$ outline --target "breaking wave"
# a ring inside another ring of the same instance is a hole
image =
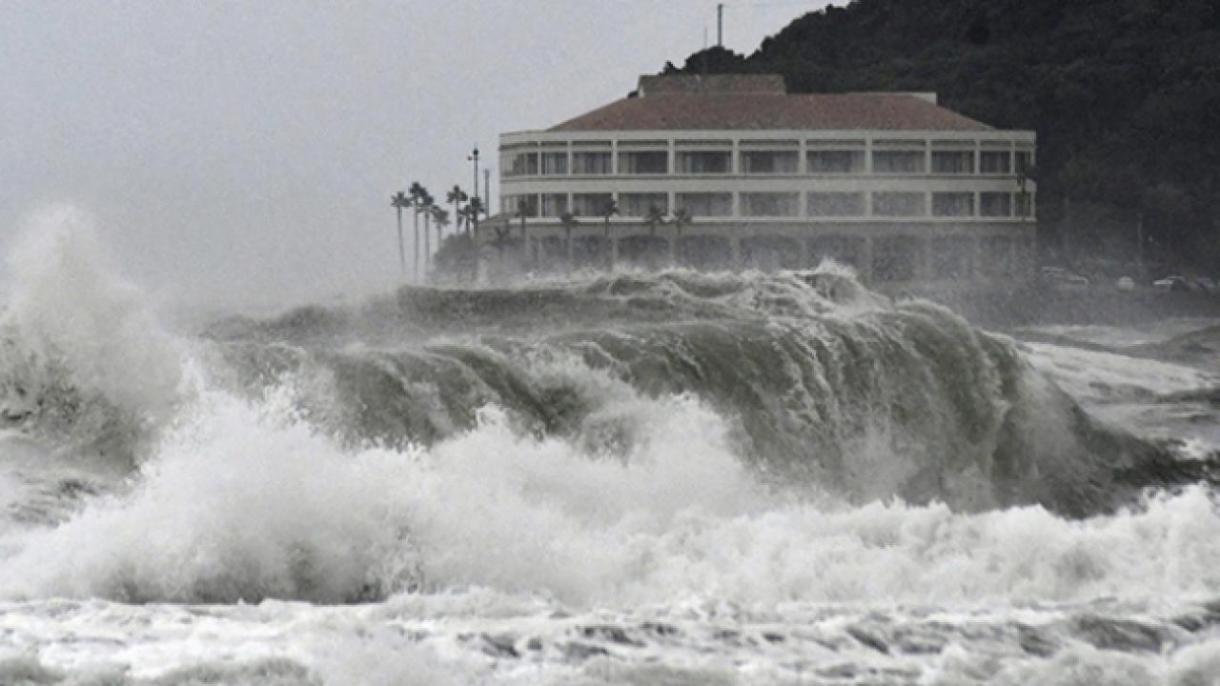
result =
[[[547,596],[578,605],[660,603],[684,594],[749,604],[794,601],[970,604],[1028,599],[1073,601],[1166,592],[1205,597],[1220,588],[1220,545],[1212,540],[1220,516],[1205,486],[1141,495],[1142,488],[1189,482],[1190,473],[1160,450],[1092,419],[1004,338],[975,329],[947,310],[925,302],[890,303],[837,270],[785,274],[616,276],[583,283],[479,292],[408,290],[357,309],[303,309],[271,321],[229,320],[189,343],[161,332],[135,292],[107,271],[79,216],[54,213],[13,265],[20,277],[4,319],[6,357],[0,367],[0,389],[10,430],[46,446],[47,469],[95,459],[129,466],[122,477],[68,499],[50,525],[9,521],[0,530],[0,597],[99,596],[128,601],[236,602],[275,598],[354,603],[406,592],[482,587]]]

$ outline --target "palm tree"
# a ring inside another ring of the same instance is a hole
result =
[[[470,197],[466,205],[462,208],[461,213],[466,221],[467,229],[468,233],[475,227],[477,215],[482,212],[482,207],[480,199],[476,197]]]
[[[671,264],[676,264],[677,245],[682,235],[682,228],[693,223],[693,215],[685,208],[678,208],[673,212],[671,221],[675,229],[675,237],[671,246]]]
[[[468,200],[468,196],[459,186],[455,184],[452,189],[447,192],[446,198],[446,202],[452,204],[454,208],[453,212],[458,224],[458,228],[460,229],[462,215],[459,209],[459,205]]]
[[[478,197],[468,197],[467,204],[459,210],[460,216],[464,218],[466,223],[468,237],[472,246],[477,245],[478,238],[474,233],[474,229],[477,228],[477,217],[479,212],[481,212],[481,202]],[[478,250],[474,249],[474,259],[471,260],[471,272],[469,276],[472,283],[477,278],[478,260]]]
[[[522,264],[524,265],[527,255],[527,240],[526,235],[527,233],[526,220],[530,212],[530,208],[526,201],[523,199],[518,201],[516,216],[520,218],[522,248],[521,253]]]
[[[433,196],[425,189],[422,196],[422,203],[421,210],[424,220],[424,247],[423,258],[425,279],[428,272],[430,260],[430,222],[432,215],[432,210],[435,206]]]
[[[414,229],[413,277],[414,281],[419,282],[419,277],[420,240],[419,231],[419,216],[421,209],[421,201],[426,192],[423,187],[418,181],[414,181],[409,187],[408,191],[414,213],[413,219]]]
[[[492,227],[494,232],[494,237],[489,243],[497,252],[499,262],[502,267],[503,259],[503,253],[506,248],[510,246],[512,242],[510,225],[506,222],[503,226],[497,225]]]
[[[442,244],[444,227],[450,225],[449,212],[437,204],[431,211],[432,218],[436,228],[438,252]]]
[[[615,200],[611,198],[604,207],[602,215],[604,219],[604,232],[606,243],[605,249],[607,250],[609,269],[613,272],[614,264],[614,254],[613,245],[610,241],[610,220],[611,216],[620,214]]]
[[[646,213],[644,220],[645,224],[649,227],[649,233],[651,237],[655,237],[656,233],[657,227],[665,223],[665,212],[655,205],[650,205]]]
[[[565,230],[565,246],[567,257],[567,270],[570,275],[572,269],[573,257],[572,234],[574,229],[579,225],[579,222],[573,213],[565,211],[560,215],[559,219]]]
[[[402,225],[402,210],[411,206],[411,200],[402,190],[392,196],[391,201],[391,205],[396,209],[397,221],[398,250],[400,259],[400,276],[404,279],[406,275],[405,264],[405,252]]]

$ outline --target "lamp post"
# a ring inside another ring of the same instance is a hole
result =
[[[473,162],[473,167],[474,197],[478,199],[479,195],[478,189],[479,187],[479,169],[478,165],[479,155],[479,151],[476,144],[468,160]],[[474,212],[472,217],[473,223],[473,230],[477,241],[478,225],[478,213]]]

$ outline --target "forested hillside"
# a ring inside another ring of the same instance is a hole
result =
[[[937,90],[942,104],[998,127],[1035,129],[1039,136],[1039,211],[1043,242],[1053,253],[1064,247],[1073,255],[1105,255],[1121,260],[1134,254],[1137,223],[1142,217],[1148,255],[1169,262],[1187,262],[1206,270],[1220,270],[1220,4],[1214,0],[856,0],[846,7],[817,11],[798,18],[747,58],[716,47],[691,56],[680,70],[668,63],[666,71],[705,72],[776,72],[784,75],[793,92],[833,92],[867,90]]]

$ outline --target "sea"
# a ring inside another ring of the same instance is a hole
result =
[[[404,287],[352,302],[294,306],[269,315],[224,314],[189,328],[167,325],[149,294],[129,283],[81,213],[65,209],[45,215],[11,248],[0,323],[0,684],[434,684],[827,685],[987,684],[1208,686],[1220,680],[1220,318],[1167,316],[1116,325],[1056,323],[986,331],[931,300],[876,294],[838,264],[797,272],[589,274],[477,289]]]

